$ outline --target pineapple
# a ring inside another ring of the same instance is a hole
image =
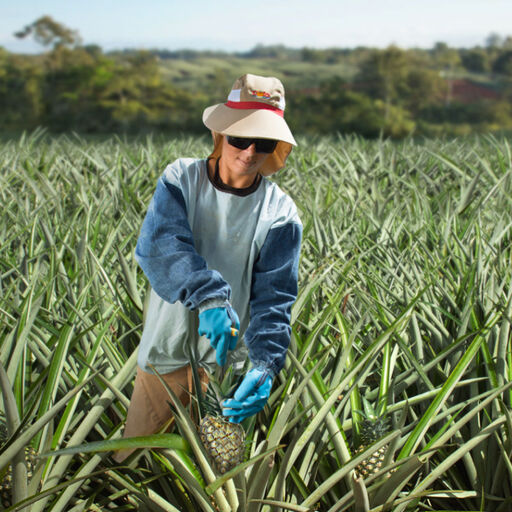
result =
[[[215,464],[219,472],[223,474],[232,469],[242,462],[243,462],[245,450],[245,431],[241,425],[228,422],[220,416],[213,416],[208,414],[201,419],[199,430],[200,437],[207,452]]]
[[[390,432],[391,426],[388,417],[376,414],[373,408],[367,403],[365,403],[365,413],[362,414],[364,418],[361,425],[360,436],[360,444],[355,453],[357,455],[365,450],[374,443]],[[365,478],[378,472],[382,467],[387,453],[388,445],[381,447],[360,463],[355,469],[356,472],[359,477]]]
[[[221,401],[231,395],[227,393],[224,397],[221,388],[229,388],[233,374],[232,369],[230,369],[220,385],[214,377],[210,378],[209,388],[205,396],[203,394],[200,385],[196,386],[200,417],[199,432],[200,438],[209,456],[213,461],[218,471],[222,474],[227,472],[243,462],[245,451],[245,432],[241,424],[231,423],[222,417]],[[192,363],[195,378],[197,379],[194,363]]]
[[[11,507],[12,471],[12,467],[10,464],[3,475],[0,475],[0,505],[6,508]],[[36,451],[30,446],[25,448],[25,454],[27,469],[27,476],[29,480],[31,478],[36,464]],[[8,432],[5,424],[0,418],[0,446],[2,446],[8,438]]]

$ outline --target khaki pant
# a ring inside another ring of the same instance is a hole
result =
[[[138,367],[132,396],[127,415],[123,438],[149,435],[154,434],[161,430],[163,426],[171,420],[173,414],[169,403],[171,399],[167,391],[157,376],[144,371]],[[195,391],[191,366],[187,366],[173,372],[160,375],[167,384],[178,397],[185,407],[190,403],[190,395]],[[125,460],[135,449],[118,450],[112,458],[119,463]],[[199,368],[198,372],[203,392],[205,392],[208,385],[208,376],[204,368]]]

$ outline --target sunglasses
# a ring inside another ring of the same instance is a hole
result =
[[[265,153],[269,154],[273,152],[277,145],[278,141],[270,139],[248,138],[244,138],[229,136],[227,136],[227,140],[230,145],[238,149],[244,150],[251,146],[254,142],[255,146],[255,153]]]

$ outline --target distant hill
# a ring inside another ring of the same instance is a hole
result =
[[[206,86],[211,87],[213,81],[221,87],[230,86],[235,78],[247,72],[258,74],[275,76],[282,80],[287,89],[300,91],[315,90],[323,83],[336,79],[349,83],[356,77],[362,65],[373,52],[383,51],[370,47],[315,49],[305,47],[301,49],[287,47],[283,45],[264,46],[260,45],[247,52],[233,53],[219,51],[177,50],[150,50],[149,53],[157,57],[164,77],[175,85],[190,90],[203,90]],[[445,47],[444,43],[438,43],[437,47],[430,49],[410,49],[402,51],[411,59],[411,64],[423,68],[437,69],[444,77],[449,66],[449,74],[454,83],[454,94],[464,102],[471,101],[471,98],[481,98],[498,99],[504,81],[508,82],[509,78],[493,69],[493,64],[504,53],[499,49],[477,47],[456,49]],[[119,56],[139,52],[134,49],[110,54]],[[446,60],[451,51],[453,62],[449,64]],[[495,92],[486,93],[487,88]]]
[[[370,137],[384,135],[400,137],[410,134],[461,134],[512,129],[512,50],[501,48],[454,49],[440,43],[431,49],[403,49],[393,46],[382,50],[373,48],[290,49],[282,46],[258,47],[247,53],[151,50],[129,50],[105,52],[98,46],[65,45],[57,42],[49,52],[33,56],[12,54],[0,48],[0,131],[28,130],[43,125],[55,131],[77,130],[89,133],[162,131],[203,133],[201,114],[205,105],[223,100],[236,78],[245,73],[279,77],[286,88],[288,122],[297,133],[357,133]]]

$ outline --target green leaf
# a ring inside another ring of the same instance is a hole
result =
[[[38,456],[39,458],[56,456],[66,454],[91,453],[115,451],[119,450],[139,448],[161,448],[178,450],[190,453],[190,445],[179,435],[169,433],[167,434],[157,434],[146,436],[138,436],[134,437],[94,442],[76,446],[70,446],[62,449],[44,453]]]

